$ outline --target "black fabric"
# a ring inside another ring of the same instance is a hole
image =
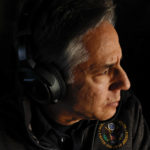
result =
[[[0,150],[65,150],[82,150],[86,149],[91,150],[108,150],[112,149],[123,150],[150,150],[150,134],[145,120],[142,114],[142,110],[141,105],[138,99],[134,95],[127,92],[122,93],[122,104],[119,111],[116,116],[109,120],[105,122],[95,121],[83,120],[76,124],[70,127],[65,127],[57,124],[57,128],[55,123],[51,123],[47,121],[40,111],[31,111],[31,117],[25,117],[26,115],[30,115],[30,107],[24,107],[22,101],[15,99],[17,97],[11,97],[1,101],[0,106]],[[32,128],[29,127],[32,119],[33,122],[33,117],[36,123],[31,125]],[[34,117],[36,113],[37,118]],[[41,130],[38,129],[39,126]],[[28,110],[28,113],[25,111]]]
[[[71,149],[79,149],[79,148],[81,144],[82,130],[83,128],[87,128],[94,125],[95,123],[95,122],[87,120],[81,121],[70,126],[64,126],[57,123],[52,120],[48,120],[42,112],[41,108],[38,106],[35,107],[34,103],[32,109],[32,114],[31,125],[33,130],[32,131],[39,141],[40,144],[46,147],[48,147],[51,142],[62,149],[62,150]]]

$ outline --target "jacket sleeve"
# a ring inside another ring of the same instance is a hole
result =
[[[133,114],[132,118],[133,116],[133,122],[131,123],[133,123],[132,127],[133,125],[132,132],[132,144],[133,150],[150,150],[150,133],[149,129],[148,124],[147,124],[142,112],[142,107],[138,99],[134,96],[132,97],[134,102]]]

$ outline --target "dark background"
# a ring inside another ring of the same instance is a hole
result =
[[[117,17],[117,21],[116,28],[118,32],[120,38],[120,42],[123,52],[123,64],[122,64],[128,75],[130,79],[131,83],[131,88],[136,96],[139,98],[143,106],[143,112],[150,126],[150,122],[149,115],[150,117],[149,105],[150,97],[149,99],[150,90],[149,92],[150,76],[149,66],[150,64],[150,12],[150,1],[148,0],[116,0],[117,6],[116,11]]]
[[[135,94],[140,100],[143,106],[143,112],[150,126],[150,122],[149,118],[150,114],[149,107],[149,86],[150,80],[149,76],[150,76],[149,68],[150,52],[149,54],[150,48],[150,28],[149,30],[150,24],[150,0],[113,0],[117,4],[116,9],[117,20],[116,25],[116,29],[118,32],[120,38],[120,42],[123,52],[123,58],[122,65],[126,71],[130,79],[132,86],[131,88]],[[13,91],[14,85],[14,72],[15,68],[14,59],[15,58],[12,49],[12,33],[16,12],[17,0],[0,0],[0,58],[0,80],[1,88],[0,97],[7,95]]]

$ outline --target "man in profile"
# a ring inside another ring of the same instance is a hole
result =
[[[16,92],[1,102],[0,108],[1,112],[0,118],[2,123],[0,139],[0,149],[3,150],[11,149],[16,150],[34,150],[38,149],[45,150],[82,150],[86,149],[91,150],[107,150],[112,149],[123,150],[148,150],[150,147],[150,139],[149,130],[142,114],[142,110],[139,100],[133,95],[127,91],[130,87],[130,82],[125,72],[120,64],[122,57],[122,53],[117,33],[114,27],[114,7],[111,0],[69,0],[59,1],[55,0],[49,1],[44,1],[27,1],[23,6],[20,12],[21,14],[17,22],[15,36],[15,46],[18,57],[16,88]]]

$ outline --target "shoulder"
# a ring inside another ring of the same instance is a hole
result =
[[[122,96],[120,104],[120,106],[117,113],[115,117],[110,120],[106,122],[100,123],[100,125],[98,125],[98,134],[97,139],[100,140],[101,145],[98,147],[104,147],[104,149],[108,148],[115,149],[125,149],[148,150],[149,146],[150,137],[149,134],[149,130],[146,125],[145,120],[143,116],[141,104],[138,98],[131,92],[127,91],[128,92],[122,92]]]

